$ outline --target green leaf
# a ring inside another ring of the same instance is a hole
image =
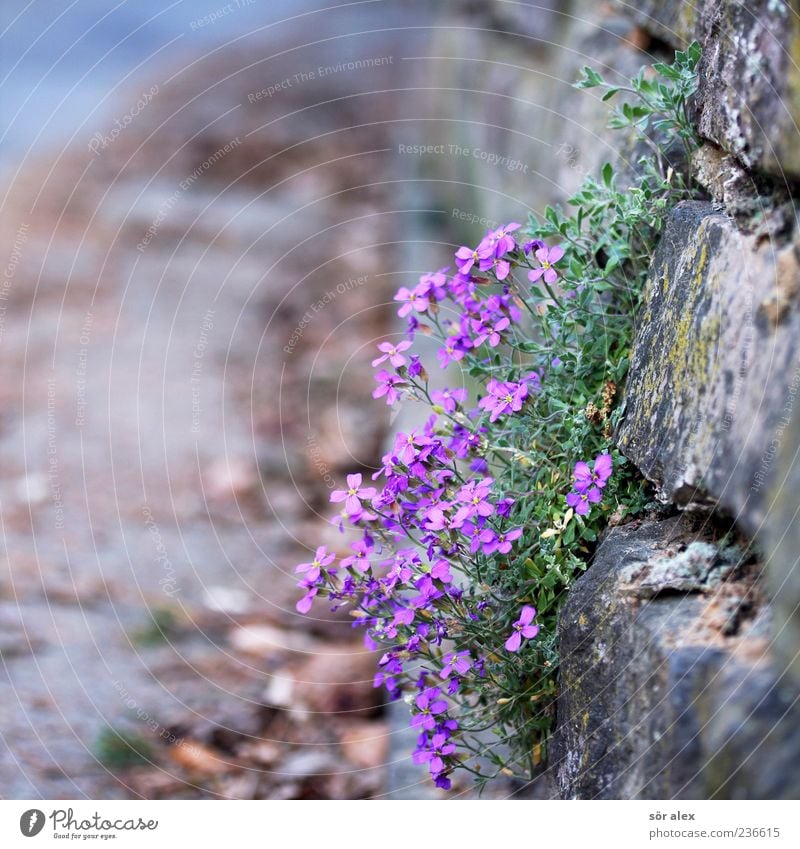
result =
[[[586,89],[596,87],[604,84],[604,80],[602,76],[594,70],[588,66],[584,66],[582,70],[583,77],[574,83],[574,87],[580,89]]]

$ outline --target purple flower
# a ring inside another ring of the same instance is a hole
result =
[[[472,320],[472,330],[475,335],[473,343],[476,347],[488,340],[490,347],[497,347],[503,339],[501,335],[510,325],[510,319],[506,316],[501,316],[495,320],[491,315],[485,313],[478,319]]]
[[[395,438],[394,454],[401,462],[408,466],[412,464],[421,450],[431,445],[432,439],[413,431],[408,434],[399,431]]]
[[[396,612],[392,622],[392,626],[395,632],[392,636],[396,635],[396,630],[397,626],[402,625],[410,626],[413,622],[415,615],[413,608],[402,608]]]
[[[327,553],[327,549],[324,545],[317,548],[313,561],[309,563],[302,563],[297,566],[295,571],[299,573],[305,573],[305,581],[313,583],[319,578],[322,569],[334,561],[336,555]]]
[[[352,474],[347,476],[347,490],[340,490],[332,492],[330,496],[330,501],[336,503],[345,502],[345,510],[348,516],[356,515],[361,513],[363,509],[360,499],[370,499],[376,496],[376,489],[371,487],[361,488],[362,478],[362,474]]]
[[[385,370],[381,370],[375,375],[375,379],[380,385],[372,392],[372,397],[376,399],[385,396],[387,405],[392,406],[400,397],[400,393],[396,387],[407,385],[406,381],[392,374]]]
[[[566,502],[568,506],[574,508],[576,514],[584,516],[588,514],[590,509],[590,504],[594,504],[599,503],[602,499],[602,491],[594,485],[584,492],[576,491],[572,491],[566,495]]]
[[[467,246],[460,247],[455,253],[456,264],[461,275],[467,275],[475,264],[479,264],[479,262],[489,256],[493,253],[493,248],[487,244],[474,249]]]
[[[427,375],[418,355],[411,355],[408,371],[409,376],[416,378],[417,377],[422,376],[424,380],[427,380]]]
[[[412,756],[414,763],[419,764],[428,763],[431,775],[437,781],[447,768],[443,759],[455,752],[456,748],[453,743],[448,742],[448,735],[440,731],[433,734],[429,744],[427,738],[419,749]]]
[[[493,478],[485,478],[480,481],[471,481],[461,487],[456,497],[456,501],[462,505],[458,510],[452,520],[452,526],[459,529],[467,520],[477,516],[485,517],[491,515],[495,508],[488,500],[493,482]]]
[[[510,273],[511,268],[510,263],[506,260],[496,257],[493,262],[492,269],[497,280],[502,281],[506,279]]]
[[[437,589],[431,576],[426,574],[424,575],[415,582],[415,586],[418,591],[419,595],[412,598],[410,603],[417,608],[423,608],[429,606],[432,602],[441,597],[443,593]]]
[[[350,548],[354,553],[346,558],[342,559],[341,564],[342,568],[353,568],[365,574],[369,567],[369,557],[374,547],[371,539],[367,536],[362,540],[358,540],[351,544]]]
[[[592,470],[586,462],[577,462],[574,469],[574,486],[576,491],[580,493],[585,492],[593,485],[601,489],[605,487],[613,471],[613,462],[610,454],[606,453],[596,456]]]
[[[430,573],[431,577],[446,584],[452,583],[453,580],[452,575],[449,570],[449,563],[444,559],[439,559],[432,565]]]
[[[301,598],[296,604],[296,610],[302,614],[305,614],[309,612],[312,606],[313,600],[317,593],[317,587],[308,589],[306,595]]]
[[[518,528],[500,534],[496,534],[492,531],[482,533],[481,538],[484,553],[488,555],[496,551],[503,554],[508,554],[512,547],[511,543],[522,535],[522,529]]]
[[[446,679],[455,672],[457,674],[462,676],[468,672],[472,666],[471,653],[467,650],[454,653],[447,653],[442,657],[443,667],[440,673],[441,678]]]
[[[490,422],[494,422],[503,414],[520,411],[529,392],[527,382],[516,383],[499,381],[491,378],[487,385],[487,395],[478,402],[480,408],[490,411]]]
[[[465,521],[460,530],[463,535],[470,539],[470,552],[474,554],[481,548],[482,543],[481,536],[485,521],[482,517],[478,517],[475,521]]]
[[[521,225],[516,222],[511,222],[494,231],[490,231],[486,238],[495,245],[496,256],[500,257],[506,253],[513,250],[516,246],[515,240],[510,234],[518,229]]]
[[[439,504],[435,504],[426,510],[424,514],[424,528],[433,531],[449,530],[449,519],[446,514],[446,510],[449,509],[449,505]]]
[[[464,358],[467,346],[465,338],[458,336],[451,336],[446,341],[444,347],[440,348],[437,354],[441,367],[446,368],[451,361],[458,361]]]
[[[436,302],[444,300],[447,294],[446,286],[447,282],[446,272],[450,269],[446,267],[435,272],[424,274],[419,279],[419,283],[415,291],[422,296],[426,296],[431,300]]]
[[[418,312],[423,312],[428,309],[430,302],[427,294],[418,286],[411,290],[405,287],[400,288],[393,299],[403,304],[398,311],[398,317],[404,317],[410,313],[412,309]]]
[[[516,652],[520,649],[523,638],[528,639],[532,639],[536,637],[539,631],[539,626],[531,624],[536,614],[536,610],[531,606],[526,605],[521,609],[519,618],[512,626],[514,630],[505,643],[505,648],[511,652]]]
[[[515,502],[514,499],[506,497],[497,502],[496,509],[497,515],[503,517],[509,517],[511,509]]]
[[[382,352],[381,356],[372,361],[372,366],[376,367],[388,359],[394,368],[398,368],[406,364],[407,360],[401,353],[411,348],[412,342],[405,340],[395,345],[389,342],[380,343],[377,348]]]
[[[411,723],[412,727],[428,730],[433,730],[436,725],[436,716],[443,713],[447,710],[447,702],[440,698],[440,688],[432,687],[425,690],[415,698],[415,703],[419,712],[412,716]]]
[[[528,273],[528,277],[531,282],[536,282],[543,276],[546,283],[551,284],[557,280],[558,275],[553,265],[559,261],[564,255],[564,249],[559,245],[549,249],[545,247],[540,248],[535,251],[535,257],[540,262],[540,267],[532,270]]]

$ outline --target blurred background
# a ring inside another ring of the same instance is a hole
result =
[[[2,306],[2,651],[0,793],[8,797],[360,797],[384,792],[388,731],[372,680],[374,662],[347,623],[303,620],[295,612],[294,564],[326,539],[343,545],[327,522],[329,488],[347,469],[369,466],[378,455],[386,421],[369,397],[371,343],[389,329],[385,300],[413,212],[397,191],[399,168],[390,148],[391,119],[414,116],[402,56],[420,53],[430,16],[415,4],[366,2],[328,8],[318,2],[102,2],[86,0],[60,5],[13,1],[2,10],[2,105],[3,245],[8,246]]]

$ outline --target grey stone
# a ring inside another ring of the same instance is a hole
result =
[[[667,591],[682,592],[693,592],[706,591],[715,587],[731,574],[739,559],[735,549],[719,549],[715,546],[701,541],[693,541],[683,550],[644,564],[635,564],[625,567],[620,573],[624,591],[640,597],[651,597]]]
[[[594,564],[575,584],[560,615],[561,691],[558,702],[558,723],[551,751],[560,793],[564,798],[795,798],[800,792],[800,783],[793,765],[800,743],[795,731],[798,715],[791,693],[767,653],[768,643],[755,612],[757,595],[752,582],[752,565],[739,561],[722,584],[699,593],[694,586],[686,593],[673,588],[646,601],[627,594],[624,582],[631,569],[646,568],[683,550],[710,554],[711,537],[695,529],[685,516],[662,521],[635,522],[610,531],[598,550]],[[741,611],[733,630],[714,611],[727,593],[740,598]],[[761,747],[765,757],[750,755]]]
[[[625,391],[625,415],[616,435],[621,449],[656,486],[660,500],[686,506],[719,504],[749,532],[754,533],[766,518],[769,502],[765,486],[773,469],[786,426],[786,409],[791,410],[800,384],[800,314],[797,308],[800,279],[796,245],[741,232],[732,220],[705,202],[684,202],[673,210],[653,259],[640,310]]]
[[[749,168],[792,178],[800,176],[800,147],[798,143],[797,124],[800,117],[800,76],[797,69],[800,30],[796,8],[774,0],[755,0],[746,4],[730,0],[712,3],[706,0],[696,26],[695,35],[703,44],[696,118],[700,133],[735,155]]]

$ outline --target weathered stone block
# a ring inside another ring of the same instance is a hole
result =
[[[800,782],[793,764],[800,750],[800,736],[796,734],[798,711],[792,695],[766,654],[769,643],[767,624],[754,579],[754,566],[739,557],[733,563],[730,551],[713,551],[714,540],[693,530],[685,518],[631,524],[611,530],[597,552],[594,564],[575,584],[560,615],[561,691],[558,703],[558,723],[552,754],[558,787],[564,798],[793,798],[800,795]],[[688,563],[701,561],[711,566],[725,561],[729,567],[725,579],[708,581],[706,569],[689,571],[704,578],[679,591],[673,579]],[[648,577],[647,593],[631,592],[631,576]],[[659,573],[666,580],[660,590],[651,584]]]
[[[704,202],[685,202],[673,210],[652,263],[639,316],[625,391],[626,412],[617,435],[621,450],[656,485],[660,499],[683,506],[710,503],[719,503],[751,533],[757,530],[767,515],[767,486],[800,384],[800,272],[796,244],[782,244],[740,232],[729,218]]]
[[[796,67],[800,58],[800,22],[796,8],[773,0],[757,0],[746,4],[732,0],[712,3],[706,0],[697,25],[696,36],[704,48],[700,66],[700,86],[697,99],[697,123],[700,133],[735,155],[749,168],[792,179],[800,176],[800,149],[797,126],[800,121],[800,73]]]
[[[781,177],[800,178],[800,148],[797,128],[800,123],[800,23],[797,4],[773,0],[705,0],[667,3],[644,0],[638,4],[618,3],[644,29],[676,48],[686,47],[692,40],[698,40],[704,49],[700,64],[700,85],[696,100],[696,121],[701,134],[736,156],[748,168]]]

